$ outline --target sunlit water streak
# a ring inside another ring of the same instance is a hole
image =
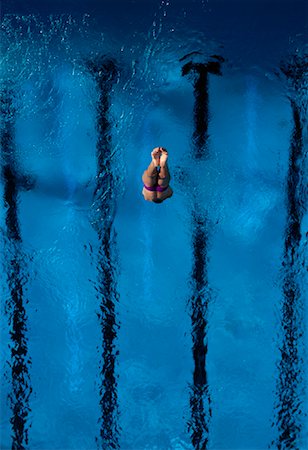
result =
[[[74,122],[70,120],[77,97],[74,88],[77,83],[74,79],[72,80],[69,73],[65,71],[59,73],[56,81],[59,95],[62,100],[58,113],[58,117],[59,129],[57,137],[58,146],[61,146],[62,154],[60,161],[59,170],[63,172],[65,189],[67,193],[65,198],[66,208],[66,222],[63,226],[63,230],[68,239],[73,239],[78,242],[80,238],[76,225],[78,220],[78,214],[75,210],[74,206],[74,195],[76,192],[77,184],[74,172],[72,171],[73,151],[72,137],[76,126]],[[76,289],[76,279],[72,278],[72,285],[70,290],[65,294],[67,295],[64,307],[66,314],[66,345],[70,353],[67,364],[66,371],[66,382],[72,395],[77,396],[81,390],[84,382],[82,373],[84,368],[84,362],[82,357],[83,337],[80,331],[80,323],[79,318],[82,313],[82,308],[80,308],[80,294]],[[72,258],[70,266],[75,260]],[[75,397],[75,401],[78,401],[78,397]]]

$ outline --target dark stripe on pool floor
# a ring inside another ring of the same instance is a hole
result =
[[[25,261],[21,249],[22,241],[18,216],[18,191],[24,187],[28,188],[31,184],[23,186],[21,182],[22,178],[18,176],[15,158],[15,122],[14,93],[12,89],[8,88],[2,91],[0,99],[2,123],[1,133],[2,175],[4,183],[4,203],[6,210],[5,216],[7,241],[5,245],[7,277],[10,296],[5,305],[10,331],[10,343],[11,361],[8,363],[11,369],[11,391],[9,395],[9,402],[12,413],[10,420],[12,428],[12,449],[24,449],[28,443],[28,432],[31,425],[28,418],[31,411],[29,401],[32,390],[29,370],[31,365],[31,359],[28,353],[27,324],[27,316],[25,308],[24,291],[24,286],[29,278],[25,269]]]
[[[99,391],[101,412],[100,425],[100,439],[96,438],[98,445],[103,449],[110,448],[115,449],[119,448],[118,405],[117,382],[115,371],[116,360],[118,353],[115,347],[118,326],[116,322],[115,306],[119,296],[116,283],[115,236],[113,225],[115,213],[115,182],[112,164],[112,151],[110,113],[110,95],[112,87],[119,74],[116,62],[104,56],[93,61],[89,61],[87,65],[89,71],[95,79],[99,93],[99,100],[97,104],[97,131],[98,135],[97,148],[97,182],[95,191],[93,208],[95,217],[93,225],[99,236],[99,248],[97,264],[98,277],[97,282],[97,298],[100,303],[98,316],[100,321],[102,336],[101,362]]]
[[[209,441],[209,424],[212,413],[210,391],[208,384],[206,367],[207,345],[208,310],[210,299],[210,293],[208,279],[208,235],[206,214],[202,209],[202,205],[198,204],[198,200],[193,200],[192,221],[193,234],[192,238],[193,256],[193,266],[190,284],[192,292],[190,300],[193,345],[192,349],[194,364],[193,383],[190,394],[190,402],[191,416],[188,422],[188,427],[194,448],[198,450],[207,449]],[[215,61],[201,62],[188,61],[182,68],[182,76],[192,76],[195,100],[194,107],[194,130],[192,140],[194,151],[193,157],[196,162],[205,160],[209,157],[208,138],[208,125],[209,119],[208,100],[208,74],[221,75],[220,63],[225,59],[214,55]],[[204,57],[198,52],[192,52],[179,60],[182,61],[196,55],[198,59]]]
[[[301,223],[304,215],[305,193],[304,185],[305,181],[303,171],[305,155],[303,140],[303,125],[307,108],[307,86],[304,93],[304,85],[308,67],[308,58],[295,55],[290,62],[281,63],[281,70],[287,79],[287,83],[294,93],[290,92],[291,108],[293,116],[293,130],[291,139],[287,180],[287,219],[284,243],[284,252],[282,265],[283,279],[282,289],[283,293],[281,325],[281,336],[279,345],[280,357],[278,364],[278,374],[275,411],[275,421],[272,425],[277,427],[278,435],[276,441],[272,442],[278,449],[299,448],[300,436],[303,419],[302,405],[304,400],[303,391],[304,368],[303,359],[304,302],[300,279],[304,264],[301,255],[300,247],[302,238],[301,231]]]

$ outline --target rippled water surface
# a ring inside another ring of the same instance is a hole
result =
[[[1,433],[1,449],[60,450],[120,449],[124,450],[211,449],[308,449],[307,428],[306,290],[307,244],[307,5],[303,2],[197,0],[101,2],[22,2],[10,0],[3,4],[1,40],[1,223]],[[160,204],[143,200],[141,175],[151,161],[150,153],[156,145],[168,148],[173,196]]]

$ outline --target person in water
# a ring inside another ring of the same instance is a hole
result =
[[[142,192],[145,200],[154,202],[155,203],[161,203],[165,200],[173,195],[173,191],[169,185],[170,179],[170,175],[167,163],[168,153],[166,149],[162,147],[155,147],[151,153],[152,160],[148,168],[143,172],[142,180],[144,184]]]

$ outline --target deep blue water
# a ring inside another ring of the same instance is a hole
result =
[[[308,7],[305,1],[174,0],[156,1],[4,1],[1,6],[1,216],[1,354],[0,449],[54,450],[89,449],[153,450],[208,449],[215,450],[308,449],[307,404],[307,309],[307,116],[308,56],[307,41]],[[141,175],[150,162],[150,151],[158,145],[168,148],[173,197],[160,204],[143,200]]]

